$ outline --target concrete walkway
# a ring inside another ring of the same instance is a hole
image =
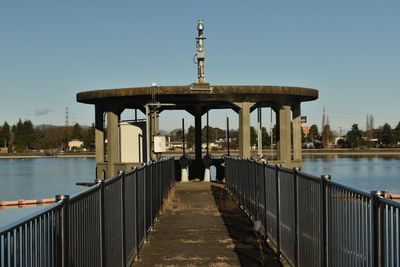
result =
[[[166,202],[164,210],[149,237],[149,242],[144,245],[140,252],[138,261],[134,262],[133,266],[147,267],[152,266],[166,267],[179,266],[206,266],[217,267],[240,266],[282,266],[273,257],[270,249],[261,242],[258,242],[255,234],[252,229],[252,224],[233,201],[221,185],[210,183],[190,182],[184,184],[178,183]]]

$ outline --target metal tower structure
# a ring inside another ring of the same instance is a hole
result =
[[[68,107],[66,107],[65,112],[65,126],[69,126],[69,114]]]
[[[197,50],[196,54],[197,62],[198,74],[197,83],[202,84],[206,83],[205,76],[204,66],[205,56],[205,51],[204,46],[202,41],[206,39],[203,35],[204,26],[203,22],[200,18],[197,22],[197,24],[198,36],[196,37],[197,43],[196,41]]]

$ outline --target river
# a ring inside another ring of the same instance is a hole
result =
[[[37,199],[48,198],[53,197],[57,194],[68,194],[72,195],[83,190],[84,187],[74,185],[77,182],[90,182],[94,181],[95,173],[95,162],[94,158],[39,158],[35,159],[0,159],[0,200]],[[303,171],[315,175],[327,174],[332,175],[332,180],[367,192],[374,190],[379,190],[386,189],[393,193],[400,193],[400,156],[345,156],[330,155],[326,156],[306,156],[303,163]],[[11,223],[19,218],[42,208],[41,206],[32,208],[20,208],[0,210],[0,227],[5,224]]]

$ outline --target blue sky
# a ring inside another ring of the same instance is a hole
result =
[[[66,106],[70,111],[70,121],[88,125],[94,121],[94,111],[93,106],[77,103],[75,99],[76,92],[99,89],[146,86],[156,81],[159,85],[183,85],[193,83],[196,78],[196,67],[192,62],[195,46],[196,20],[201,18],[205,21],[206,49],[206,78],[211,84],[282,85],[316,88],[320,90],[320,97],[317,101],[303,103],[301,112],[308,117],[309,124],[320,124],[324,105],[333,129],[346,131],[354,121],[364,128],[367,113],[374,115],[376,127],[387,121],[394,127],[400,119],[400,33],[400,2],[393,0],[371,1],[221,1],[37,1],[2,0],[0,6],[0,125],[6,120],[12,124],[20,118],[29,118],[36,124],[49,123],[57,125],[64,125]],[[191,124],[193,120],[186,114],[171,112],[162,115],[163,121],[160,127],[168,130],[179,127],[182,115]],[[213,111],[210,117],[211,125],[224,127],[225,115],[231,116],[232,127],[237,127],[236,116],[232,111]],[[270,111],[264,110],[265,125]],[[128,118],[134,113],[130,111],[123,115]]]

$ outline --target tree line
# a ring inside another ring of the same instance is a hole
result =
[[[208,141],[211,143],[219,142],[222,146],[226,147],[227,143],[226,136],[226,130],[215,127],[208,126]],[[185,133],[185,143],[188,148],[193,148],[195,140],[195,129],[193,126],[189,126],[188,130]],[[229,131],[230,145],[229,143],[231,149],[237,149],[239,145],[238,139],[239,135],[238,130],[234,129],[230,129]],[[181,142],[183,139],[183,133],[182,129],[174,129],[167,134],[171,141],[177,142]],[[269,148],[271,144],[270,134],[265,127],[261,127],[262,135],[262,142],[263,148]],[[250,129],[250,139],[251,146],[257,146],[257,130],[251,126]],[[204,144],[207,140],[207,126],[202,127],[202,141]],[[275,131],[275,127],[273,131]]]
[[[350,130],[345,135],[341,136],[331,130],[329,124],[325,125],[321,133],[319,133],[318,126],[314,124],[311,126],[307,135],[303,134],[303,146],[307,146],[307,144],[312,144],[314,148],[328,148],[334,145],[343,148],[360,148],[364,147],[367,148],[374,147],[385,148],[398,147],[400,143],[400,121],[394,129],[387,123],[377,128],[373,128],[373,117],[367,117],[367,126],[365,131],[360,130],[358,124],[353,124]],[[335,145],[334,143],[335,137],[339,137]]]
[[[75,139],[83,141],[83,147],[92,151],[95,147],[95,128],[93,123],[91,127],[82,127],[77,123],[72,126],[61,126],[43,125],[34,127],[30,120],[23,120],[19,119],[17,123],[11,126],[6,121],[0,128],[0,147],[8,147],[9,152],[21,152],[35,150],[47,150],[52,149],[67,150],[68,142]],[[330,148],[334,146],[344,148],[375,147],[381,147],[385,148],[398,147],[400,143],[400,121],[394,129],[387,123],[375,129],[373,126],[373,116],[367,117],[367,126],[365,131],[360,130],[358,124],[353,124],[351,129],[345,135],[341,136],[331,130],[329,123],[324,125],[322,131],[319,131],[318,126],[314,124],[309,129],[308,134],[302,133],[302,139],[303,147],[322,148]],[[219,142],[222,146],[226,146],[226,130],[216,127],[208,126],[208,138],[209,142]],[[188,147],[190,148],[194,146],[195,134],[195,128],[191,125],[185,133],[185,140]],[[269,131],[264,127],[261,128],[263,149],[271,147],[271,136]],[[229,129],[230,143],[230,148],[234,149],[238,148],[238,129]],[[182,129],[175,129],[167,134],[171,141],[182,141]],[[250,139],[251,146],[257,146],[257,131],[254,127],[250,127]],[[273,144],[275,144],[277,139],[277,129],[275,124],[272,130]],[[202,138],[204,144],[207,138],[207,126],[202,127]],[[339,137],[336,143],[334,141]]]
[[[6,121],[0,128],[0,147],[8,147],[9,152],[25,152],[35,150],[48,150],[53,149],[66,150],[68,146],[68,142],[75,139],[83,141],[83,147],[93,151],[95,144],[95,129],[93,124],[90,128],[82,127],[77,123],[72,126],[61,126],[43,125],[34,127],[30,120],[23,120],[19,119],[17,123],[11,126]]]

